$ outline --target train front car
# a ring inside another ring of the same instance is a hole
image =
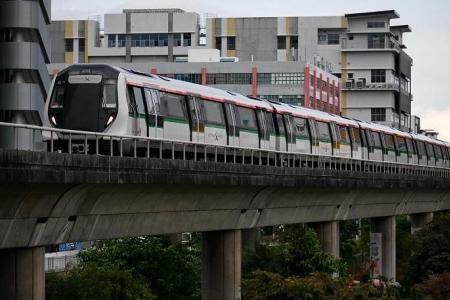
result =
[[[107,132],[117,117],[118,111],[118,81],[120,70],[106,65],[74,65],[65,69],[58,74],[54,80],[49,98],[46,104],[47,117],[45,115],[45,124],[55,128],[103,133]],[[73,153],[83,153],[89,150],[85,148],[85,137],[75,135],[71,136],[71,145],[64,141],[68,139],[67,134],[58,134],[58,139],[55,143],[56,150],[67,151],[70,146]],[[94,149],[92,140],[96,137],[90,136],[87,145],[91,150],[88,152],[93,152]]]

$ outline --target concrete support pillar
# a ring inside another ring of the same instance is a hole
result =
[[[332,221],[328,222],[312,223],[307,225],[316,232],[321,243],[322,249],[323,251],[336,257],[339,257],[340,242],[339,221]]]
[[[396,220],[394,215],[390,217],[371,218],[370,248],[371,265],[373,263],[373,272],[372,276],[375,277],[381,275],[389,279],[396,280]]]
[[[432,222],[433,218],[433,213],[431,212],[429,213],[422,213],[410,215],[411,228],[411,232],[412,234],[415,232],[420,230],[428,224]]]
[[[44,247],[37,247],[35,248],[24,248],[0,250],[0,299],[17,300],[45,300],[45,276],[44,269],[45,259],[44,257],[45,251]]]
[[[246,250],[254,250],[257,244],[260,242],[261,238],[261,229],[259,228],[252,228],[250,229],[243,229],[242,232],[242,248]]]
[[[207,232],[203,233],[202,250],[202,267],[201,290],[201,295],[203,300],[233,300],[241,298],[241,230],[230,230],[228,231],[223,231]]]

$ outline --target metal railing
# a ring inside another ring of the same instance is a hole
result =
[[[126,135],[116,135],[104,133],[82,131],[52,128],[21,124],[7,123],[0,122],[0,128],[10,128],[15,138],[17,130],[31,130],[33,139],[39,131],[45,138],[44,141],[47,145],[47,152],[65,152],[57,147],[56,143],[67,145],[67,153],[72,154],[72,146],[74,142],[84,144],[84,149],[88,149],[88,145],[94,144],[94,152],[84,151],[83,155],[119,156],[167,159],[172,160],[185,160],[248,165],[270,166],[287,168],[332,170],[378,174],[389,174],[407,176],[433,177],[450,178],[450,168],[434,166],[414,165],[404,163],[370,160],[346,157],[292,152],[237,146],[210,144],[178,140],[173,140]],[[100,142],[107,142],[108,149],[99,150]],[[18,146],[12,148],[19,150]]]

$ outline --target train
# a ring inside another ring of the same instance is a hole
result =
[[[299,153],[428,166],[450,168],[450,143],[418,134],[414,134],[374,123],[357,120],[303,107],[243,95],[233,92],[156,75],[143,73],[109,65],[97,64],[73,64],[54,76],[45,108],[44,125],[55,128],[102,133],[118,136],[146,137],[151,139],[190,142],[210,145],[229,146],[237,148],[271,150],[286,153]],[[73,137],[72,146],[75,153],[93,152],[92,139],[88,141],[89,149],[84,148],[85,142]],[[111,147],[111,140],[101,140],[106,148]],[[68,137],[59,135],[60,147],[68,144],[61,142]]]

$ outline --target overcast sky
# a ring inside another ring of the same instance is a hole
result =
[[[422,120],[422,128],[432,128],[440,131],[440,138],[450,141],[450,0],[379,0],[375,1],[345,0],[338,1],[332,0],[311,1],[293,0],[274,1],[262,0],[226,0],[216,1],[208,0],[97,0],[52,0],[52,16],[53,20],[70,19],[82,19],[106,13],[119,12],[125,8],[169,8],[177,7],[189,11],[215,14],[220,17],[259,16],[328,16],[376,10],[396,9],[401,18],[391,21],[394,25],[407,24],[412,27],[412,33],[405,34],[404,42],[407,47],[406,52],[413,58],[412,81],[412,90],[414,97],[412,105],[413,114],[419,115]]]

